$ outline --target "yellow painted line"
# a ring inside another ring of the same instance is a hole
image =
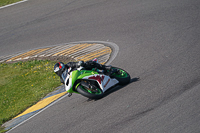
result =
[[[100,64],[104,65],[106,62],[104,62],[100,63]]]
[[[96,44],[89,44],[85,43],[87,44],[78,44],[74,46],[59,52],[54,54],[53,56],[58,56],[65,55],[76,52],[90,46],[94,45]]]
[[[26,110],[21,114],[15,117],[16,118],[27,114],[37,110],[41,109],[45,107],[52,102],[59,98],[67,93],[68,92],[64,92],[59,94],[58,94],[44,99],[40,101],[36,104]]]
[[[57,56],[66,52],[71,49],[73,49],[81,45],[82,44],[78,44],[69,48],[56,53],[51,56]]]
[[[101,49],[90,53],[79,57],[75,59],[80,60],[87,61],[93,59],[93,58],[97,58],[98,57],[112,52],[112,50],[108,47]]]
[[[31,51],[24,53],[20,55],[14,57],[6,61],[9,61],[17,59],[23,57],[28,54],[34,52],[36,50],[31,50]]]
[[[68,51],[62,55],[69,55],[77,52],[88,47],[95,45],[96,44],[85,44],[81,45],[81,46]]]
[[[26,57],[30,56],[35,55],[42,52],[47,50],[51,48],[44,48],[42,49],[38,49],[34,51],[33,49],[33,52],[30,53],[26,55]],[[25,58],[24,56],[23,58]]]
[[[93,60],[91,59],[97,58],[108,53],[108,51],[101,53],[97,55],[95,55],[81,59],[81,60],[86,61]]]
[[[20,55],[14,57],[6,61],[6,62],[14,60],[21,58],[21,59],[25,58],[29,56],[35,55],[39,53],[49,49],[50,48],[46,48],[42,49],[38,49],[29,51]]]

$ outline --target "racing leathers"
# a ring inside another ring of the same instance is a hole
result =
[[[103,64],[96,63],[96,61],[88,61],[86,62],[81,61],[77,62],[70,62],[66,64],[65,63],[65,70],[64,69],[63,73],[60,77],[61,83],[64,83],[65,78],[66,78],[65,76],[67,72],[66,70],[65,72],[66,69],[71,68],[71,71],[75,70],[81,66],[84,67],[85,70],[92,70],[94,68],[99,69],[104,71],[109,70],[111,70],[111,66],[101,65]]]

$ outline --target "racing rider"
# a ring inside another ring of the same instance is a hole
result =
[[[113,72],[114,72],[113,70],[115,70],[116,69],[111,69],[111,67],[112,66],[108,66],[100,64],[96,62],[98,60],[92,60],[94,61],[90,61],[84,62],[85,61],[74,62],[70,62],[66,64],[62,63],[64,62],[59,62],[55,64],[54,68],[54,72],[60,77],[61,83],[64,83],[65,77],[62,76],[67,74],[67,73],[66,69],[67,71],[70,67],[72,69],[70,70],[74,70],[80,67],[81,66],[85,68],[83,69],[89,70],[93,70],[91,69],[95,68],[106,71],[106,73],[108,69],[109,71],[112,70],[112,73]]]

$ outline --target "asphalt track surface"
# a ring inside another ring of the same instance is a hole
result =
[[[0,56],[10,55],[15,52],[64,43],[80,41],[107,41],[115,43],[119,46],[119,51],[117,57],[109,64],[123,68],[129,72],[132,78],[132,82],[126,86],[120,86],[109,91],[105,97],[96,101],[88,101],[88,99],[80,95],[74,95],[64,98],[38,115],[9,132],[14,133],[24,132],[29,133],[57,132],[61,133],[72,132],[108,132],[161,133],[165,132],[176,133],[200,133],[200,51],[200,0],[150,0],[99,0],[97,1],[85,0],[78,1],[74,0],[29,0],[29,1],[10,7],[0,9],[0,43],[1,47],[0,52]],[[134,77],[140,77],[140,81],[134,82]]]

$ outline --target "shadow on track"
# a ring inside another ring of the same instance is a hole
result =
[[[140,80],[140,78],[138,77],[133,78],[131,79],[129,84],[125,85],[117,85],[111,88],[105,92],[103,97],[99,99],[89,99],[86,101],[96,101],[104,98],[112,93],[117,91],[121,89],[134,82],[136,82]]]

